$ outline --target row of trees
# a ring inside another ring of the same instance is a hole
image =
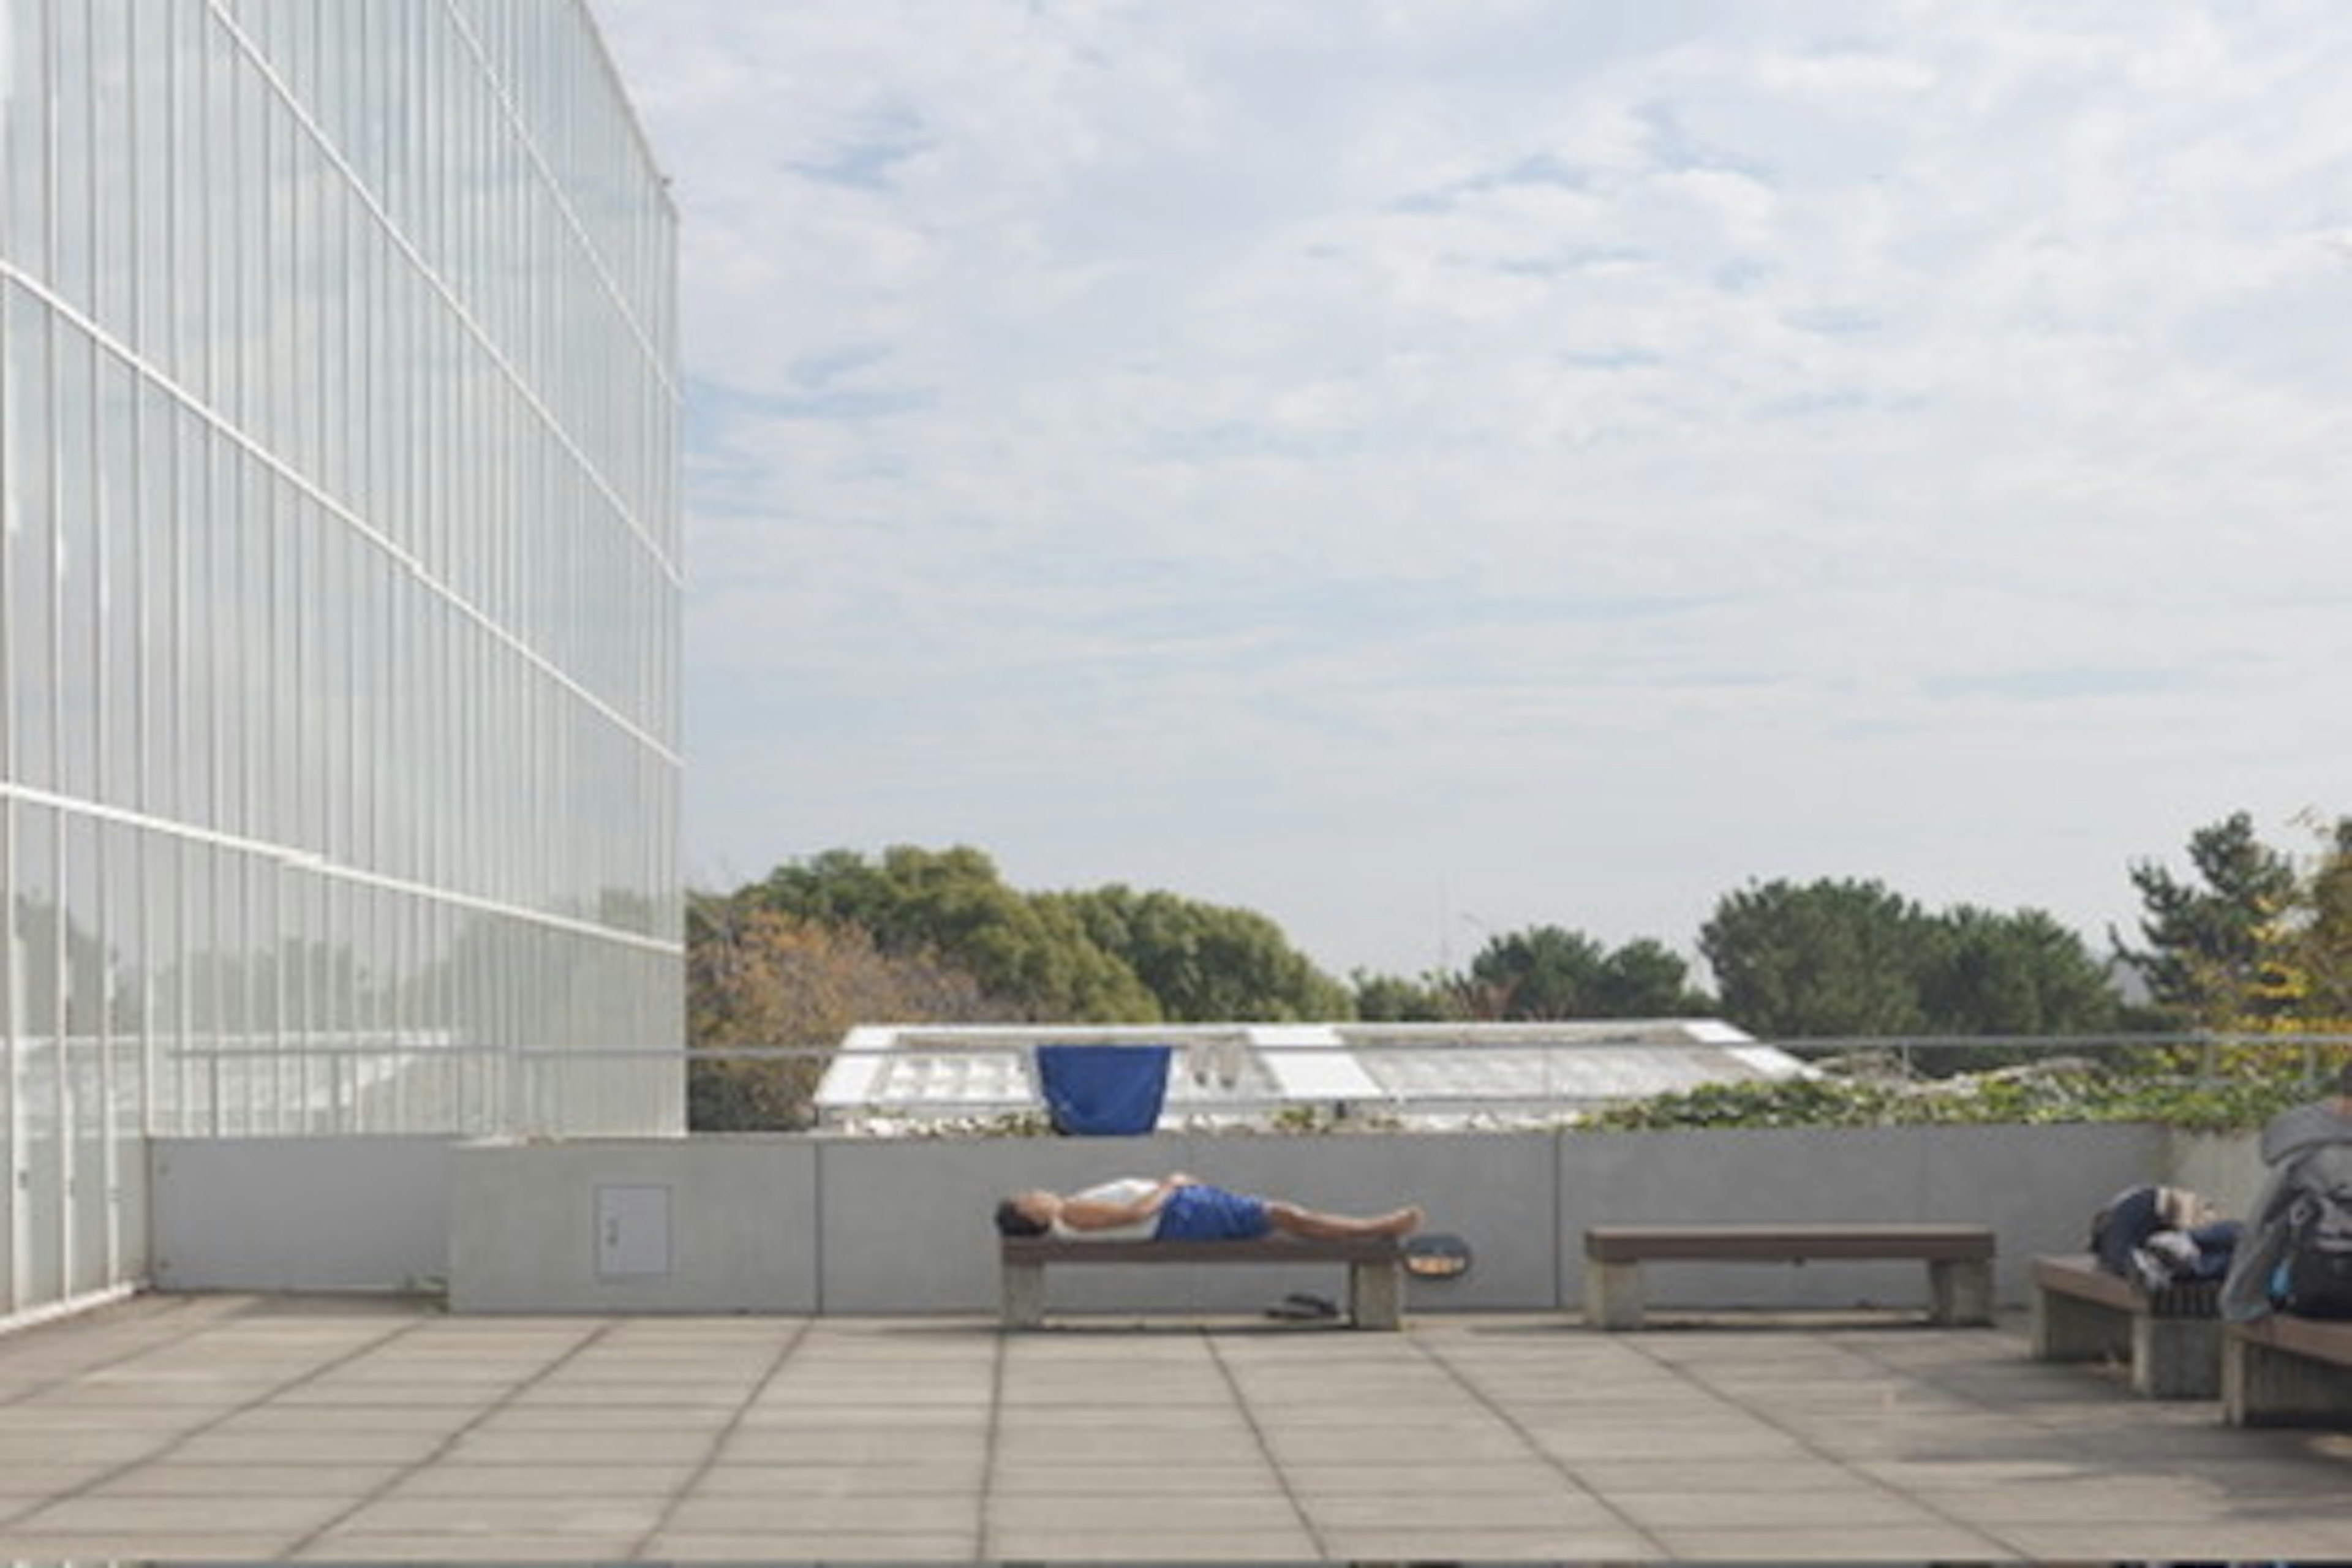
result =
[[[1699,985],[1678,953],[1648,938],[1612,948],[1580,931],[1549,924],[1492,937],[1464,971],[1408,977],[1357,972],[1344,984],[1322,973],[1263,914],[1123,886],[1037,894],[1011,889],[979,849],[895,847],[875,859],[840,849],[787,865],[731,893],[697,896],[688,913],[689,1037],[706,1053],[692,1079],[694,1124],[705,1128],[796,1125],[803,1116],[815,1067],[724,1058],[728,1047],[829,1047],[857,1021],[1184,1022],[1320,1020],[1462,1021],[1719,1016],[1764,1038],[2078,1034],[2183,1027],[2342,1027],[2352,1016],[2352,818],[2312,825],[2317,853],[2300,858],[2262,843],[2242,813],[2190,837],[2187,879],[2153,861],[2129,868],[2146,910],[2137,947],[2111,932],[2105,955],[2041,910],[1928,910],[1872,880],[1756,883],[1723,897],[1697,937],[1716,989]]]

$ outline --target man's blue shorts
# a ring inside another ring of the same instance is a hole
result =
[[[1188,1185],[1173,1189],[1160,1212],[1155,1240],[1245,1240],[1264,1237],[1272,1228],[1264,1199],[1208,1185]]]

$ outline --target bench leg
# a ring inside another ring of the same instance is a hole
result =
[[[1351,1325],[1358,1330],[1396,1331],[1402,1327],[1402,1267],[1391,1261],[1350,1263],[1349,1267],[1349,1302]]]
[[[2220,1321],[2214,1319],[2159,1318],[2143,1313],[2133,1316],[2131,1380],[2136,1394],[2157,1399],[2207,1399],[2214,1397],[2220,1389]]]
[[[1611,1331],[1641,1329],[1645,1311],[1640,1263],[1612,1263],[1587,1259],[1585,1275],[1585,1317],[1588,1327]]]
[[[1990,1259],[1931,1261],[1928,1265],[1931,1303],[1930,1321],[1937,1326],[1951,1327],[1989,1325],[1992,1321],[1993,1274]]]
[[[1044,1268],[1043,1263],[1006,1261],[1002,1268],[1002,1292],[1001,1319],[1003,1328],[1034,1329],[1042,1324],[1045,1306]]]
[[[2224,1422],[2232,1426],[2352,1426],[2352,1370],[2286,1352],[2225,1333],[2221,1349],[2221,1399]]]
[[[2032,1349],[2035,1359],[2055,1362],[2109,1360],[2120,1362],[2133,1352],[2127,1316],[2105,1304],[2039,1287],[2033,1292],[2031,1311]]]

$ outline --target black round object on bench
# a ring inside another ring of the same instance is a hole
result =
[[[1419,1279],[1454,1279],[1468,1274],[1474,1261],[1473,1251],[1464,1237],[1448,1232],[1412,1236],[1402,1242],[1402,1264],[1408,1274]]]

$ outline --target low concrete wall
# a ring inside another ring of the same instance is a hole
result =
[[[1990,1223],[2000,1234],[1999,1295],[2021,1302],[2034,1253],[2078,1250],[2095,1206],[2132,1182],[2171,1179],[2228,1201],[2231,1172],[2258,1179],[2251,1141],[2183,1141],[2150,1125],[1659,1131],[873,1141],[778,1136],[450,1144],[429,1139],[163,1140],[152,1144],[155,1282],[162,1289],[404,1289],[445,1278],[457,1311],[715,1311],[883,1314],[992,1311],[998,1289],[989,1210],[999,1194],[1032,1185],[1067,1189],[1118,1174],[1184,1169],[1205,1179],[1349,1213],[1421,1203],[1435,1228],[1461,1234],[1474,1247],[1475,1267],[1457,1281],[1411,1281],[1410,1310],[1555,1310],[1581,1301],[1581,1232],[1591,1224],[1738,1221],[1919,1220]],[[1677,1265],[1657,1270],[1651,1300],[1661,1307],[1832,1308],[1920,1300],[1922,1271],[1911,1264]],[[1048,1280],[1055,1310],[1253,1311],[1289,1290],[1339,1291],[1339,1269],[1065,1270]]]
[[[1570,1135],[1562,1140],[1559,1230],[1561,1302],[1581,1302],[1583,1230],[1607,1223],[1922,1222],[1987,1224],[1998,1233],[1995,1293],[2005,1303],[2025,1300],[2029,1262],[2035,1254],[2080,1250],[2091,1214],[2114,1192],[2135,1182],[2163,1179],[2164,1130],[2145,1124],[2094,1125],[1685,1131]],[[1925,1270],[1916,1263],[1814,1263],[1802,1266],[1688,1264],[1654,1269],[1645,1283],[1653,1305],[1822,1308],[1923,1301]]]
[[[152,1139],[147,1142],[151,1280],[162,1290],[403,1292],[436,1289],[447,1272],[446,1141],[435,1138],[363,1138]]]
[[[821,1144],[824,1303],[828,1311],[866,1313],[993,1310],[998,1300],[995,1237],[988,1215],[999,1195],[1031,1186],[1067,1190],[1119,1175],[1182,1170],[1222,1185],[1283,1195],[1309,1207],[1375,1213],[1417,1201],[1431,1212],[1433,1224],[1465,1236],[1476,1254],[1471,1275],[1447,1285],[1411,1282],[1407,1307],[1507,1310],[1551,1305],[1556,1268],[1552,1246],[1557,1137],[1538,1135],[1269,1137],[1181,1135],[1108,1140],[833,1141]],[[1345,1285],[1342,1269],[1324,1268],[1089,1269],[1048,1274],[1049,1300],[1057,1310],[1156,1308],[1252,1311],[1294,1289],[1331,1295]]]
[[[2256,1131],[2220,1134],[2176,1131],[2170,1134],[2165,1182],[2191,1189],[2209,1200],[2221,1216],[2250,1217],[2261,1194],[2267,1171],[2260,1154],[2260,1136]]]
[[[2006,1301],[2023,1300],[2027,1258],[2078,1247],[2090,1212],[2118,1187],[2164,1175],[2165,1133],[2153,1126],[2114,1125],[1661,1132],[898,1141],[752,1138],[467,1147],[452,1156],[450,1214],[453,1306],[461,1310],[767,1310],[879,1314],[991,1311],[998,1277],[987,1213],[999,1194],[1034,1185],[1066,1190],[1113,1175],[1181,1169],[1225,1185],[1284,1194],[1312,1206],[1365,1213],[1414,1201],[1473,1246],[1476,1266],[1461,1280],[1410,1282],[1409,1310],[1551,1310],[1580,1301],[1584,1227],[1612,1222],[1911,1220],[1990,1223],[2001,1237],[1997,1289]],[[1660,1271],[1651,1297],[1657,1305],[1824,1308],[1919,1301],[1924,1273],[1914,1264],[1678,1266]],[[1049,1279],[1055,1310],[1251,1311],[1290,1289],[1338,1290],[1337,1269],[1093,1270]],[[613,1279],[599,1275],[598,1193],[618,1190],[657,1203],[672,1247],[652,1265],[667,1272]]]
[[[821,1310],[817,1246],[818,1147],[803,1139],[708,1135],[690,1139],[465,1144],[450,1151],[447,1210],[450,1307],[455,1311],[735,1312],[814,1313]]]

